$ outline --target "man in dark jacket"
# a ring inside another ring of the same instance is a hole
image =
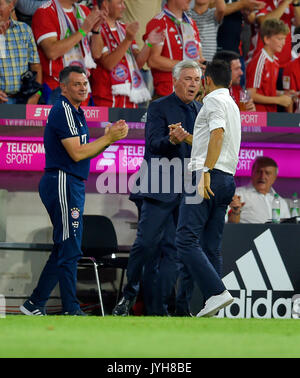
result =
[[[127,271],[127,283],[121,300],[113,310],[113,315],[120,316],[127,316],[136,298],[144,266],[154,261],[157,257],[161,240],[172,232],[174,241],[177,222],[179,205],[182,197],[185,160],[190,159],[191,147],[183,142],[193,131],[194,123],[201,106],[194,100],[200,88],[201,82],[201,70],[197,63],[189,61],[182,61],[173,68],[174,91],[171,95],[159,99],[151,103],[148,110],[145,137],[146,142],[144,160],[139,173],[139,188],[135,188],[143,199],[136,239],[131,250]],[[169,245],[169,252],[173,249],[174,257],[173,271],[168,275],[167,282],[161,286],[163,292],[156,293],[163,298],[175,284],[177,267],[176,259],[177,253],[174,243],[172,248]],[[180,124],[175,136],[169,131]],[[155,315],[167,315],[158,313]]]

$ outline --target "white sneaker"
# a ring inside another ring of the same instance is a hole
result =
[[[215,296],[211,296],[205,303],[205,305],[203,309],[197,314],[197,317],[211,317],[215,315],[219,310],[229,305],[233,302],[234,298],[231,295],[226,289],[223,293]]]

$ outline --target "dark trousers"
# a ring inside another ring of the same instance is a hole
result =
[[[180,200],[180,195],[176,200],[168,203],[150,199],[144,199],[142,204],[136,239],[131,250],[127,270],[127,284],[124,289],[124,296],[128,299],[132,299],[136,297],[138,293],[140,280],[142,277],[144,267],[151,267],[155,269],[155,267],[159,260],[160,246],[166,232],[175,237],[175,226],[177,223]],[[168,244],[167,253],[170,259],[166,259],[159,268],[165,270],[165,277],[160,274],[162,281],[155,282],[150,279],[147,285],[155,284],[157,290],[160,290],[160,298],[165,298],[170,290],[170,286],[174,287],[177,275],[177,265],[175,255],[177,258],[176,249],[174,243],[169,243],[167,237],[164,242]],[[174,226],[170,228],[170,222],[173,222]],[[162,299],[164,303],[167,301]]]
[[[221,244],[225,220],[226,210],[235,192],[235,184],[233,176],[217,170],[213,170],[211,174],[211,188],[215,195],[208,200],[203,200],[199,203],[189,203],[187,194],[183,198],[180,207],[178,224],[176,238],[176,242],[179,258],[185,266],[201,290],[205,300],[214,295],[221,293],[226,289],[221,279],[222,270]],[[195,178],[197,173],[193,173]]]
[[[163,316],[168,315],[168,306],[175,288],[178,271],[178,260],[177,251],[175,245],[176,225],[172,215],[166,220],[165,229],[157,250],[154,255],[154,260],[145,265],[142,281],[144,300],[147,315],[156,315]]]
[[[29,299],[36,305],[41,307],[45,306],[46,302],[55,286],[59,283],[62,303],[63,307],[63,311],[71,312],[75,311],[80,307],[76,295],[77,269],[77,262],[82,256],[81,246],[82,236],[82,216],[84,208],[85,194],[85,186],[84,182],[76,178],[61,171],[47,172],[42,178],[39,187],[39,191],[41,199],[50,217],[53,227],[53,237],[54,245],[50,256],[42,272],[37,286]]]
[[[194,282],[193,278],[186,267],[182,262],[179,262],[178,274],[178,278],[176,294],[176,316],[190,316],[191,311],[190,308],[190,304],[192,297],[194,289]]]

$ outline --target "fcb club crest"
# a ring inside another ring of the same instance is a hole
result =
[[[137,71],[134,71],[132,75],[132,84],[134,88],[139,88],[141,84],[142,80],[141,76],[140,75]]]
[[[119,82],[123,82],[127,80],[129,75],[128,69],[125,65],[121,64],[118,64],[113,70],[111,73],[113,79]]]
[[[80,215],[80,209],[76,208],[72,208],[71,211],[71,217],[74,219],[78,219]]]
[[[185,48],[185,53],[188,58],[193,59],[197,59],[198,57],[198,51],[197,46],[195,42],[196,41],[190,41],[186,43]]]

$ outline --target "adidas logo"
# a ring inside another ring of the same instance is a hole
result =
[[[102,157],[97,162],[96,166],[96,170],[104,170],[105,167],[109,167],[113,165],[115,165],[116,157],[116,152],[118,151],[119,147],[120,146],[111,145],[103,152]]]
[[[146,123],[147,121],[147,111],[142,117],[140,122],[142,123]]]
[[[219,313],[218,317],[241,318],[248,318],[252,317],[259,318],[291,318],[292,310],[292,302],[291,298],[277,298],[274,302],[274,292],[279,291],[293,292],[294,288],[282,259],[280,253],[270,230],[269,229],[253,240],[257,253],[251,250],[237,260],[236,261],[237,269],[229,273],[223,278],[223,282],[227,289],[233,291],[240,291],[240,297],[236,297],[233,303]],[[280,314],[285,306],[284,315]],[[267,293],[262,297],[262,292]]]

